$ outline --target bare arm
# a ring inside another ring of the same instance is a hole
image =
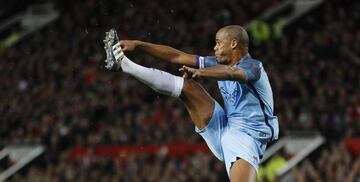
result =
[[[191,66],[196,66],[196,56],[191,54],[186,53],[168,46],[150,43],[137,40],[121,40],[120,43],[121,46],[124,51],[131,51],[135,49],[141,50],[155,57],[175,64],[179,64]]]
[[[241,69],[238,68],[225,65],[219,65],[215,66],[201,69],[197,69],[191,68],[184,66],[179,70],[182,71],[189,77],[195,78],[202,77],[213,78],[219,80],[234,80],[242,82],[246,81],[246,76],[245,72]]]

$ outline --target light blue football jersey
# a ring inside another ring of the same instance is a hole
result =
[[[228,122],[229,128],[242,131],[248,134],[262,142],[266,142],[278,139],[279,130],[277,117],[273,115],[274,110],[273,95],[270,83],[266,72],[263,67],[263,64],[258,60],[252,58],[250,54],[246,54],[235,66],[245,72],[246,77],[246,81],[244,82],[225,80],[218,80],[218,85],[224,101],[224,109]],[[219,64],[214,56],[206,56],[208,57],[197,56],[197,68],[204,68],[214,66]]]

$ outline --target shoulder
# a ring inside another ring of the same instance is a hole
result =
[[[260,79],[261,74],[261,70],[263,69],[261,61],[255,59],[249,58],[242,60],[237,64],[237,68],[241,69],[245,74],[245,81],[255,81],[259,79]]]
[[[241,66],[245,66],[243,65],[247,66],[245,65],[257,66],[261,67],[262,66],[262,62],[259,60],[257,59],[250,58],[243,60],[237,65]]]
[[[248,69],[261,69],[263,66],[262,62],[259,60],[251,58],[247,58],[249,59],[242,60],[239,64],[238,62],[237,67]]]

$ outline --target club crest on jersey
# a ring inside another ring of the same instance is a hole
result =
[[[227,101],[231,103],[235,103],[236,99],[239,95],[240,92],[238,88],[235,88],[230,94],[224,87],[220,87],[220,90],[222,94]]]

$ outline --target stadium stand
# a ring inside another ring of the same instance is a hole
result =
[[[26,38],[21,42],[0,53],[0,122],[0,147],[16,144],[42,144],[46,149],[45,153],[30,165],[12,177],[9,181],[228,181],[227,177],[222,163],[206,152],[194,152],[178,156],[168,156],[161,152],[153,154],[142,153],[137,155],[99,156],[92,149],[99,146],[114,146],[164,144],[198,144],[203,142],[201,138],[195,134],[193,126],[183,106],[174,99],[159,95],[139,82],[123,74],[107,73],[103,67],[104,55],[102,41],[105,31],[112,27],[117,29],[121,38],[140,39],[157,43],[168,44],[183,50],[204,55],[212,54],[214,34],[219,27],[229,24],[238,24],[242,25],[279,1],[244,1],[240,3],[234,0],[224,3],[215,0],[190,2],[156,1],[100,1],[92,0],[80,1],[60,0],[55,3],[61,14],[57,21]],[[319,130],[327,140],[327,144],[317,152],[319,157],[310,157],[291,171],[297,181],[356,181],[360,179],[360,164],[359,153],[349,151],[343,139],[360,137],[360,34],[358,22],[360,22],[360,2],[347,0],[340,1],[328,1],[284,30],[284,35],[279,38],[274,38],[251,48],[252,56],[262,58],[269,75],[275,96],[275,108],[280,121],[281,135],[285,136],[294,131],[305,130]],[[137,55],[128,55],[144,65],[169,70],[176,75],[178,67],[157,61],[150,57],[135,53]],[[89,150],[83,157],[71,158],[71,151],[77,147],[82,147]],[[201,80],[212,94],[219,98],[217,88],[213,81]],[[276,180],[263,177],[263,181]]]

